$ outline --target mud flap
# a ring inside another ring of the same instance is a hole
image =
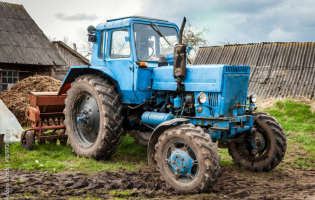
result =
[[[147,153],[148,161],[148,165],[151,165],[155,164],[154,156],[155,154],[155,145],[158,140],[158,138],[164,131],[170,127],[176,125],[180,125],[175,123],[181,123],[190,121],[188,120],[190,119],[180,118],[176,118],[162,123],[155,128],[151,136],[148,144]]]

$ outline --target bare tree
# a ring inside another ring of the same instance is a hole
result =
[[[226,42],[224,41],[218,42],[222,45],[231,45],[231,44],[228,39],[224,38],[222,39],[226,40]]]
[[[47,36],[50,41],[51,42],[56,41],[56,38],[55,37],[53,38],[49,36]]]
[[[194,27],[189,23],[187,27],[185,27],[183,37],[183,44],[184,42],[187,46],[189,42],[192,48],[192,54],[189,56],[188,57],[190,63],[192,63],[194,59],[198,47],[202,46],[206,46],[208,45],[208,41],[205,38],[205,34],[210,32],[208,28],[198,29],[200,28]]]
[[[86,37],[82,38],[81,41],[80,50],[79,50],[82,55],[87,58],[90,59],[91,54],[92,56],[92,51],[93,45],[92,43],[88,41]]]
[[[62,41],[63,43],[67,44],[69,40],[68,36],[63,36]]]

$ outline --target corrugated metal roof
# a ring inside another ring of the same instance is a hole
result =
[[[221,46],[203,47],[198,50],[193,64],[197,65],[202,64],[216,64],[239,65],[247,65],[251,67],[249,90],[249,93],[256,92],[261,97],[265,98],[290,97],[295,98],[304,97],[313,99],[315,95],[315,43],[306,42],[308,43],[270,43],[248,44],[242,44]]]
[[[13,63],[17,64],[40,65],[57,65],[64,66],[67,64],[65,62],[58,52],[49,40],[44,34],[27,12],[22,5],[0,2],[0,63]]]

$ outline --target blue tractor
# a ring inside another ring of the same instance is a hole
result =
[[[60,88],[59,95],[67,93],[64,111],[68,137],[74,152],[79,156],[97,159],[108,159],[114,154],[121,141],[120,137],[124,131],[128,131],[138,143],[147,146],[149,165],[156,164],[156,168],[167,185],[179,191],[204,191],[218,178],[220,171],[220,156],[217,151],[217,147],[227,148],[235,163],[251,171],[268,171],[276,167],[284,157],[286,150],[286,136],[282,127],[276,119],[265,113],[256,111],[255,104],[257,97],[255,93],[248,95],[248,89],[250,70],[250,66],[210,65],[187,65],[187,58],[190,48],[182,43],[183,32],[186,21],[184,17],[180,30],[176,24],[164,20],[138,16],[121,18],[109,20],[95,27],[89,25],[88,30],[89,41],[93,43],[93,51],[91,61],[91,66],[73,66],[69,71]]]

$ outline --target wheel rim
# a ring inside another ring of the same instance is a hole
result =
[[[85,91],[79,94],[75,101],[74,106],[75,110],[73,112],[72,118],[74,121],[74,128],[75,132],[74,135],[76,139],[77,139],[79,143],[86,147],[89,147],[93,145],[97,139],[99,130],[100,122],[100,117],[98,105],[95,98],[89,92]]]
[[[270,142],[267,131],[263,126],[261,126],[257,123],[255,124],[254,125],[253,134],[247,134],[245,137],[245,142],[239,144],[240,146],[240,150],[246,154],[247,159],[254,162],[258,161],[263,160],[267,157],[270,150]]]
[[[198,173],[198,168],[199,168],[196,154],[192,148],[184,142],[179,141],[181,142],[172,143],[168,148],[166,158],[166,162],[167,168],[168,173],[178,181],[185,182],[189,182],[193,181],[196,177]]]

